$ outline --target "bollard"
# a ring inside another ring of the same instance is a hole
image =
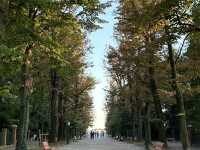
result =
[[[17,138],[17,125],[12,125],[12,136],[13,144],[16,145],[17,141],[16,136]]]
[[[3,128],[2,131],[2,145],[7,145],[7,128]]]

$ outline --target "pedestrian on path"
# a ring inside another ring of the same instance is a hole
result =
[[[94,138],[94,132],[92,131],[91,130],[90,135],[91,140],[95,139]]]

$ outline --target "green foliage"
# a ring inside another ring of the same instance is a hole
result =
[[[88,65],[85,60],[85,55],[89,48],[86,42],[87,33],[100,28],[100,24],[106,22],[98,16],[104,12],[104,9],[109,6],[109,3],[102,3],[98,0],[84,1],[65,1],[43,0],[31,0],[27,1],[23,0],[14,1],[10,0],[8,4],[5,0],[0,7],[0,12],[6,19],[0,18],[0,78],[0,116],[1,124],[7,125],[10,119],[19,119],[19,103],[23,104],[29,101],[31,102],[21,109],[21,114],[26,114],[29,106],[30,108],[30,116],[29,129],[36,130],[42,129],[48,132],[49,122],[50,99],[52,92],[50,84],[50,70],[54,69],[59,77],[59,83],[58,90],[59,98],[64,102],[59,106],[63,111],[64,119],[61,124],[67,121],[71,121],[75,128],[79,128],[84,132],[92,123],[92,99],[89,95],[89,91],[94,87],[95,82],[93,78],[85,74],[85,70]],[[28,119],[20,120],[26,124]],[[13,111],[9,111],[13,107]],[[27,131],[25,128],[21,130]]]
[[[106,107],[108,113],[107,120],[107,130],[113,134],[118,134],[121,127],[126,125],[126,121],[121,122],[121,115],[127,109],[126,119],[130,114],[132,126],[126,126],[128,130],[137,132],[131,136],[140,138],[139,132],[141,133],[142,124],[149,120],[162,120],[161,123],[170,122],[168,116],[175,116],[174,112],[167,111],[177,106],[177,114],[181,109],[184,114],[184,104],[179,102],[184,99],[188,123],[187,125],[192,124],[195,132],[199,126],[199,118],[197,115],[199,111],[199,51],[199,5],[199,1],[184,0],[148,1],[129,0],[127,1],[119,1],[119,6],[116,14],[118,21],[115,28],[115,34],[119,45],[114,48],[110,47],[106,58],[107,62],[107,69],[110,75],[110,82],[108,92]],[[185,120],[182,117],[182,122],[181,133],[185,133],[186,136],[182,137],[183,146],[189,147],[187,139],[187,126],[183,128]],[[151,104],[150,116],[145,120],[147,113],[147,104]],[[151,125],[157,129],[159,121]],[[170,124],[166,127],[170,129],[174,124]],[[146,127],[144,133],[149,133]],[[179,123],[173,118],[176,125]],[[162,132],[158,129],[158,134]],[[179,45],[179,49],[175,48]],[[170,52],[175,54],[166,53]],[[153,136],[156,135],[156,131]],[[170,51],[170,46],[172,46]],[[183,98],[181,96],[183,93]],[[161,108],[159,112],[159,107]]]

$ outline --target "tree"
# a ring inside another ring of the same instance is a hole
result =
[[[27,149],[27,143],[26,145],[29,119],[29,102],[32,96],[33,87],[32,82],[33,80],[32,73],[38,69],[33,70],[34,61],[39,59],[40,55],[46,54],[46,60],[53,57],[53,61],[57,61],[61,65],[60,61],[64,59],[59,53],[65,49],[66,50],[68,49],[63,45],[59,45],[61,44],[58,37],[54,36],[53,39],[52,34],[58,31],[58,33],[65,33],[66,29],[65,26],[70,26],[75,23],[79,30],[77,34],[81,34],[82,29],[91,31],[98,28],[100,23],[105,22],[98,17],[99,13],[103,13],[103,9],[109,5],[105,4],[102,4],[98,1],[92,1],[89,3],[85,1],[78,3],[71,3],[64,1],[15,1],[9,0],[11,1],[3,1],[3,4],[1,8],[1,12],[4,17],[4,20],[0,20],[1,24],[1,28],[5,28],[1,32],[1,46],[4,53],[5,54],[6,49],[13,49],[13,52],[19,53],[21,58],[21,89],[20,120],[18,133],[18,137],[16,149],[21,149],[19,150]],[[69,50],[73,51],[74,47],[72,43]],[[60,38],[67,35],[63,35],[59,34]],[[84,9],[80,9],[81,6]],[[56,29],[54,31],[51,29]],[[77,38],[78,36],[74,37]]]
[[[159,129],[158,133],[160,133],[159,138],[162,142],[166,143],[166,129],[168,126],[169,121],[167,116],[170,116],[170,109],[176,105],[177,109],[177,115],[179,119],[179,124],[176,120],[175,123],[180,125],[180,136],[182,141],[183,149],[190,149],[190,145],[187,128],[187,122],[186,113],[190,113],[188,110],[185,114],[184,98],[189,93],[188,83],[192,78],[196,78],[198,73],[197,71],[189,73],[184,68],[192,61],[188,59],[189,54],[195,53],[198,58],[198,55],[193,47],[193,49],[184,48],[184,45],[190,36],[199,32],[199,27],[197,18],[199,2],[197,1],[192,2],[179,0],[175,1],[130,1],[119,1],[119,5],[117,13],[117,17],[118,21],[115,33],[119,44],[112,53],[108,52],[108,63],[111,67],[107,70],[111,73],[111,79],[119,83],[125,83],[120,86],[116,86],[117,91],[121,91],[128,86],[130,90],[126,90],[126,95],[132,95],[129,102],[127,101],[129,105],[132,103],[132,112],[136,117],[137,112],[134,107],[138,108],[141,104],[147,104],[151,107],[150,111],[145,110],[143,105],[142,110],[149,114],[150,120],[145,120],[150,123],[151,129],[154,128],[154,121],[156,120]],[[145,128],[147,147],[146,145],[147,150],[151,144],[150,139],[155,133],[150,136],[150,127]],[[141,91],[146,91],[146,94],[152,97],[148,100],[140,96],[138,97],[139,93],[144,93]],[[174,49],[175,44],[180,44],[180,49]],[[108,112],[112,114],[112,109],[109,107]],[[149,80],[144,82],[143,78],[147,79],[147,76]],[[193,55],[195,61],[192,63],[198,63]],[[185,58],[183,55],[184,51],[186,51]],[[112,98],[111,98],[109,103],[113,103]],[[122,78],[116,78],[116,71],[117,72],[117,76]],[[135,89],[136,93],[131,92]],[[196,42],[194,38],[192,42]],[[179,41],[183,42],[181,45]],[[132,98],[134,94],[134,99]]]

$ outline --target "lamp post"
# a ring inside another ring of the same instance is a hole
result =
[[[71,124],[69,120],[66,124],[66,143],[69,144],[69,140],[70,136],[69,133],[70,135],[70,126]]]
[[[188,126],[188,130],[190,142],[191,145],[192,143],[192,124],[189,124]]]

